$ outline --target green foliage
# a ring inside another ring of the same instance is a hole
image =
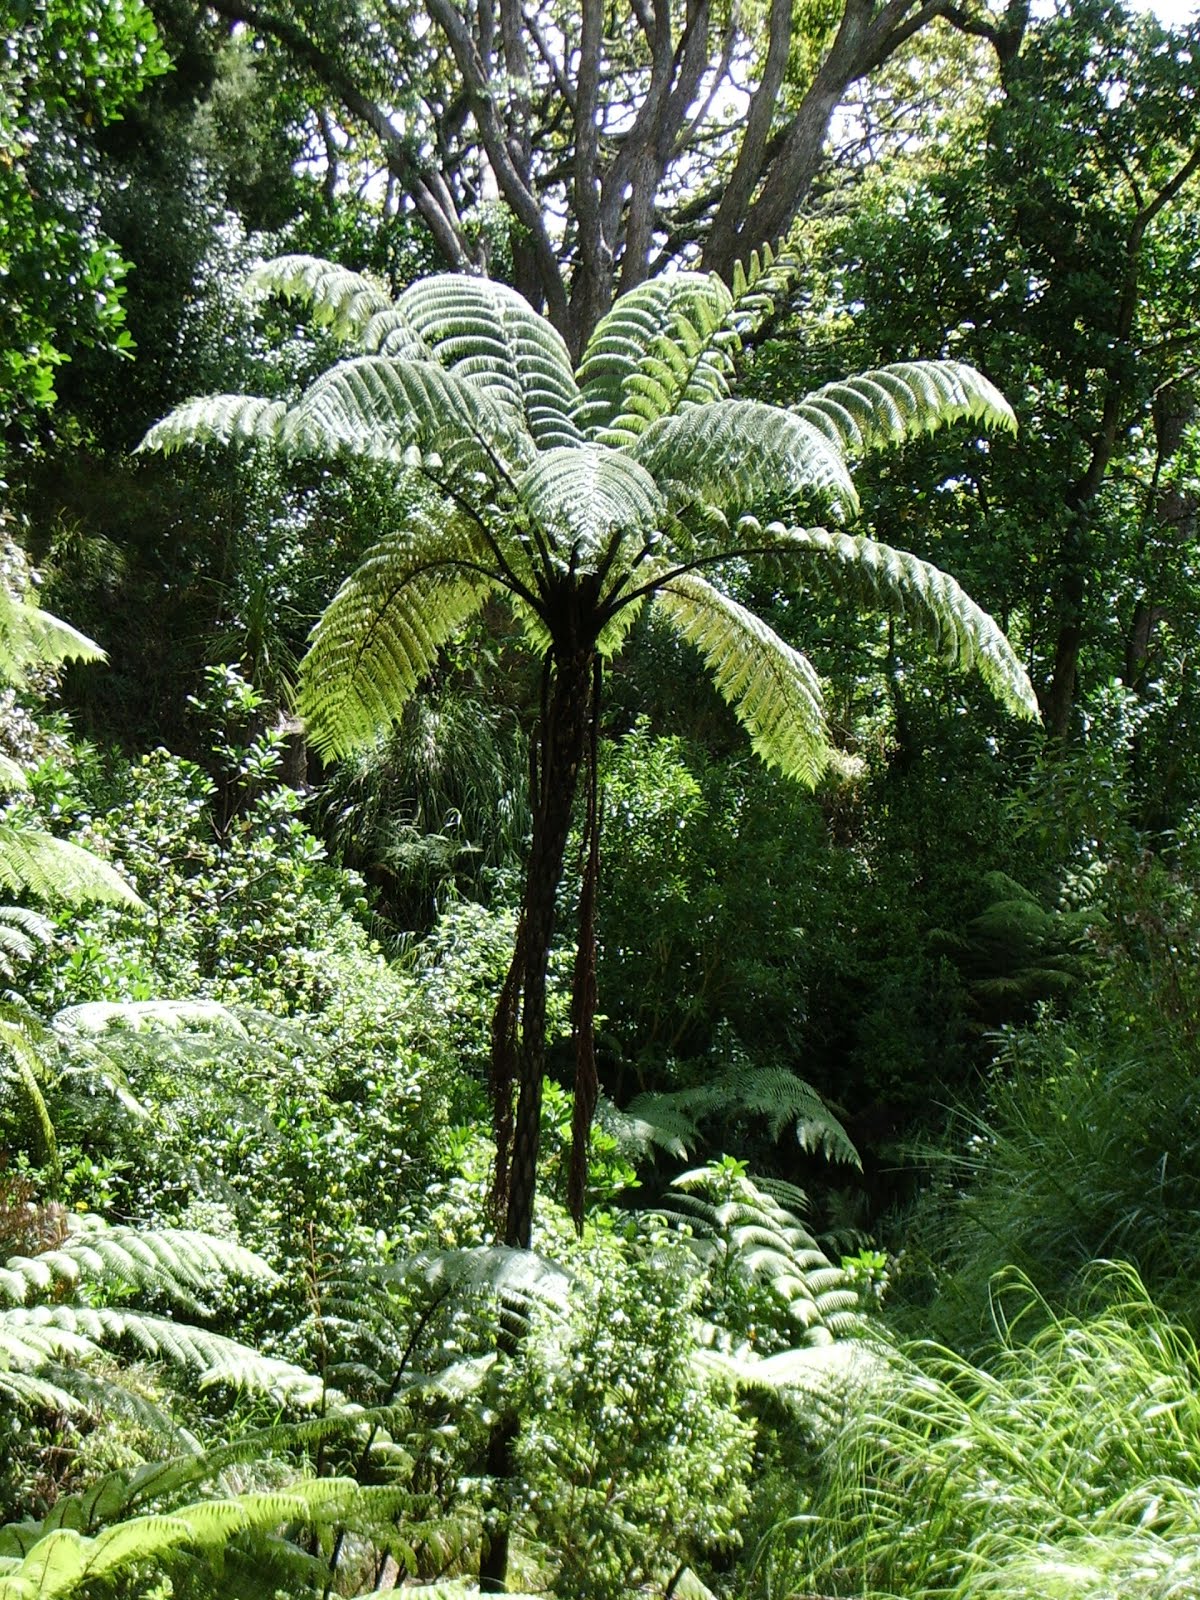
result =
[[[768,1557],[772,1584],[828,1595],[938,1597],[1045,1594],[1075,1600],[1117,1593],[1156,1600],[1193,1585],[1200,1540],[1197,1511],[1200,1364],[1194,1342],[1155,1306],[1132,1270],[1108,1267],[1092,1275],[1090,1304],[1080,1317],[1053,1316],[1018,1275],[996,1284],[1001,1349],[986,1370],[944,1351],[921,1346],[893,1365],[884,1385],[862,1404],[827,1450],[821,1476],[799,1513],[777,1528]]]
[[[118,118],[129,101],[167,65],[149,7],[136,0],[115,5],[84,0],[35,0],[17,5],[8,20],[6,48],[0,66],[0,273],[5,287],[0,298],[0,427],[27,420],[26,411],[53,403],[55,372],[77,346],[98,341],[114,349],[130,349],[121,302],[124,261],[96,224],[89,203],[94,193],[92,130]]]
[[[518,1528],[545,1557],[555,1590],[597,1600],[626,1595],[634,1588],[661,1594],[684,1565],[704,1570],[714,1558],[734,1547],[749,1497],[751,1430],[734,1412],[721,1379],[697,1366],[693,1316],[699,1285],[682,1245],[661,1237],[652,1246],[626,1255],[600,1243],[573,1263],[576,1279],[571,1316],[544,1324],[526,1359],[519,1405],[528,1419],[517,1450],[521,1477]]]
[[[350,358],[318,379],[294,405],[236,395],[191,402],[151,430],[144,447],[167,451],[188,444],[260,439],[292,453],[352,453],[404,465],[423,476],[435,498],[405,506],[406,529],[387,539],[349,581],[320,624],[309,661],[303,705],[318,746],[342,752],[362,744],[400,708],[435,662],[439,646],[499,586],[544,641],[555,640],[562,627],[555,595],[563,584],[589,578],[592,642],[620,611],[657,589],[669,615],[708,651],[720,685],[767,754],[812,782],[824,738],[816,683],[806,662],[720,592],[674,563],[679,552],[719,561],[753,540],[714,540],[710,521],[723,505],[736,513],[776,498],[782,507],[828,489],[850,504],[853,496],[839,451],[820,430],[785,412],[704,392],[702,406],[688,386],[711,350],[738,338],[738,306],[719,280],[684,277],[671,289],[650,285],[637,293],[669,299],[626,343],[653,365],[670,344],[678,370],[672,382],[643,398],[655,420],[622,450],[593,422],[596,445],[585,442],[571,419],[577,389],[560,338],[511,291],[467,279],[429,279],[402,294],[392,308],[361,324],[364,346],[388,353]],[[374,306],[369,285],[360,289],[344,274],[290,258],[264,275],[336,320],[345,303]],[[871,559],[878,587],[918,591],[941,627],[966,614],[955,589],[889,554],[890,566]],[[972,656],[995,665],[994,679],[1012,708],[1033,709],[1023,675],[997,631],[975,638]],[[602,474],[604,492],[584,499],[589,529],[562,522],[561,474],[569,467]],[[645,584],[638,567],[655,544],[651,534],[669,513],[679,520],[682,537]],[[938,416],[930,395],[913,390],[922,427]],[[608,357],[586,353],[581,370],[585,401],[590,361],[606,372]],[[960,639],[975,626],[955,620]],[[606,349],[603,325],[594,350]]]

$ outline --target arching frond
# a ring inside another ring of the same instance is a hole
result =
[[[387,463],[441,467],[464,483],[479,473],[492,480],[533,455],[533,445],[520,414],[502,405],[485,389],[431,362],[379,356],[366,356],[343,362],[316,379],[279,426],[279,444],[289,454],[321,457],[343,452]]]
[[[25,1020],[6,1017],[0,1019],[0,1075],[14,1078],[37,1127],[41,1158],[56,1178],[60,1173],[56,1132],[39,1081],[45,1073],[45,1061]]]
[[[138,447],[139,452],[152,451],[170,454],[185,447],[255,443],[275,445],[288,408],[285,402],[252,396],[227,394],[194,398],[177,407],[147,431]]]
[[[165,1361],[192,1374],[202,1388],[216,1383],[272,1396],[300,1405],[318,1405],[327,1395],[321,1380],[293,1363],[264,1355],[242,1343],[197,1326],[137,1311],[105,1307],[43,1305],[27,1309],[15,1308],[2,1314],[5,1331],[17,1335],[61,1334],[84,1341],[94,1349],[107,1344],[128,1343],[144,1355]]]
[[[467,276],[444,274],[421,279],[403,292],[394,305],[380,312],[365,329],[363,340],[365,350],[410,359],[428,359],[489,394],[498,405],[518,414],[540,450],[580,443],[583,437],[573,417],[580,396],[565,343],[553,325],[534,311],[524,297],[503,284]]]
[[[695,500],[736,516],[757,506],[786,504],[819,494],[839,517],[855,514],[859,500],[841,455],[820,430],[801,417],[760,402],[727,400],[706,406],[691,406],[653,422],[629,448],[629,453],[662,484],[676,505]]]
[[[774,524],[764,529],[746,519],[739,527],[740,537],[757,548],[774,546],[802,565],[806,576],[857,603],[905,618],[931,640],[947,664],[976,669],[1000,701],[1011,713],[1029,720],[1040,720],[1036,697],[1026,673],[999,625],[947,573],[915,556],[862,537],[820,529],[785,528]]]
[[[769,244],[753,251],[745,263],[738,261],[734,264],[731,287],[732,303],[727,319],[743,340],[757,331],[796,282],[802,269],[800,259],[785,241],[773,248]]]
[[[144,1289],[193,1305],[197,1293],[207,1292],[229,1276],[266,1284],[275,1282],[275,1275],[262,1259],[238,1244],[192,1230],[108,1228],[93,1219],[86,1219],[73,1235],[56,1248],[31,1257],[10,1257],[0,1271],[0,1298],[12,1305],[25,1306],[34,1298],[86,1281],[111,1290]]]
[[[798,1214],[748,1176],[720,1163],[683,1173],[673,1183],[656,1215],[684,1228],[690,1245],[703,1262],[721,1262],[722,1272],[765,1287],[779,1308],[778,1333],[793,1343],[797,1335],[804,1344],[819,1345],[860,1329],[860,1297],[848,1273],[828,1259]]]
[[[715,276],[683,272],[648,281],[621,297],[596,328],[586,348],[578,373],[581,397],[576,417],[589,436],[608,446],[628,446],[652,422],[688,404],[705,404],[729,396],[734,356],[741,346],[737,330],[729,321],[734,302],[727,287]]]
[[[0,1557],[0,1600],[54,1600],[96,1583],[109,1582],[131,1567],[154,1565],[183,1547],[195,1552],[223,1548],[235,1535],[265,1530],[294,1521],[309,1521],[317,1511],[329,1519],[349,1506],[360,1492],[352,1481],[329,1478],[298,1483],[286,1489],[197,1502],[166,1513],[144,1515],[117,1524],[92,1538],[70,1529],[58,1528],[45,1535],[20,1559]]]
[[[87,662],[105,660],[105,653],[97,644],[67,623],[0,584],[0,682],[21,687],[25,682],[27,670],[33,666],[57,666],[68,660]],[[0,774],[0,786],[10,790],[26,787],[23,773],[17,763],[5,758]]]
[[[95,662],[106,659],[104,651],[93,641],[68,623],[29,601],[0,590],[0,680],[19,685],[24,681],[25,670],[32,665],[56,666],[65,661]],[[8,787],[22,787],[22,783],[9,781]]]
[[[274,295],[307,305],[316,326],[329,328],[337,337],[347,340],[359,338],[372,317],[389,306],[391,302],[384,290],[365,276],[330,261],[302,254],[289,254],[264,263],[249,275],[245,287],[248,294],[257,296]]]
[[[625,1108],[624,1115],[646,1128],[649,1142],[672,1148],[668,1140],[693,1148],[700,1138],[697,1125],[712,1116],[748,1115],[765,1119],[771,1139],[779,1140],[786,1128],[792,1127],[802,1149],[823,1153],[828,1159],[861,1166],[858,1154],[844,1127],[815,1090],[786,1067],[764,1066],[744,1060],[694,1085],[667,1091],[653,1091],[640,1094]]]
[[[988,427],[1015,431],[1017,421],[1007,401],[989,380],[969,365],[951,360],[896,363],[823,386],[792,409],[821,429],[842,452],[857,453],[897,443],[963,419],[977,421]]]
[[[828,766],[830,754],[820,686],[811,664],[756,616],[693,572],[669,579],[655,594],[655,602],[681,635],[701,651],[717,687],[750,734],[753,747],[767,764],[777,766],[787,775],[813,786]]]
[[[144,909],[143,903],[132,888],[112,866],[83,847],[41,831],[7,822],[0,822],[0,887],[13,892],[29,892],[42,899],[58,900],[74,906],[94,902],[124,906],[131,909]]]
[[[642,541],[648,532],[661,524],[664,507],[654,478],[636,462],[619,453],[594,445],[543,451],[517,485],[519,500],[531,519],[543,530],[550,550],[563,571],[569,566],[582,573],[594,569],[596,560],[625,538]]]
[[[53,1025],[58,1032],[91,1035],[117,1029],[139,1032],[163,1030],[174,1033],[183,1030],[213,1030],[245,1040],[249,1037],[246,1027],[239,1017],[226,1006],[212,1000],[156,1000],[116,1002],[94,1001],[63,1008],[54,1016]]]
[[[329,754],[342,754],[367,745],[398,716],[405,702],[436,662],[438,650],[498,585],[485,567],[495,567],[479,528],[451,514],[441,524],[419,508],[411,513],[409,527],[378,544],[344,583],[319,622],[302,666],[298,704],[315,748]]]

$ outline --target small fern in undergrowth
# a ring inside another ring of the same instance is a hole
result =
[[[802,1192],[781,1180],[749,1178],[742,1163],[730,1157],[679,1176],[671,1187],[656,1218],[681,1233],[704,1268],[707,1281],[706,1310],[713,1323],[733,1339],[764,1355],[801,1346],[820,1346],[864,1332],[863,1298],[854,1275],[829,1259],[801,1218],[807,1202]]]

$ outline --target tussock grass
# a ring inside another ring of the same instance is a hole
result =
[[[772,1594],[969,1599],[976,1597],[1050,1597],[1061,1600],[1171,1600],[1200,1593],[1200,1355],[1192,1338],[1155,1307],[1132,1268],[1107,1264],[1094,1270],[1088,1311],[1077,1317],[1056,1317],[1016,1273],[999,1279],[994,1290],[1001,1351],[987,1370],[938,1347],[919,1346],[896,1360],[889,1383],[863,1406],[827,1448],[818,1485],[803,1513],[777,1529],[765,1567]]]

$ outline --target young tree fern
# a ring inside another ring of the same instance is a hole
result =
[[[594,933],[598,814],[595,793],[595,752],[602,671],[642,607],[651,603],[700,653],[764,760],[805,783],[817,783],[832,757],[820,683],[810,662],[731,596],[721,581],[723,566],[760,555],[789,561],[810,584],[901,616],[933,638],[949,662],[976,667],[1011,712],[1032,719],[1038,712],[1027,677],[996,624],[944,573],[915,557],[819,523],[843,524],[859,510],[848,456],[964,417],[984,427],[1013,428],[1012,411],[984,376],[954,361],[905,363],[819,390],[788,409],[733,397],[737,352],[789,279],[790,261],[765,251],[729,287],[715,277],[686,272],[647,283],[620,299],[591,338],[576,373],[559,333],[512,290],[488,281],[444,275],[419,281],[392,302],[358,274],[304,257],[286,257],[259,269],[254,286],[302,301],[353,349],[293,402],[224,395],[188,402],[148,432],[143,448],[243,443],[331,461],[353,455],[395,470],[400,491],[396,522],[346,581],[318,624],[303,668],[300,704],[317,750],[339,756],[370,742],[395,721],[457,627],[496,594],[507,599],[543,664],[542,710],[533,769],[533,833],[516,947],[492,1027],[498,1205],[507,1244],[530,1245],[545,1050],[546,968],[573,805],[582,774],[588,773],[579,940],[572,1017],[577,1060],[571,1205],[582,1214],[588,1134],[596,1101]]]

